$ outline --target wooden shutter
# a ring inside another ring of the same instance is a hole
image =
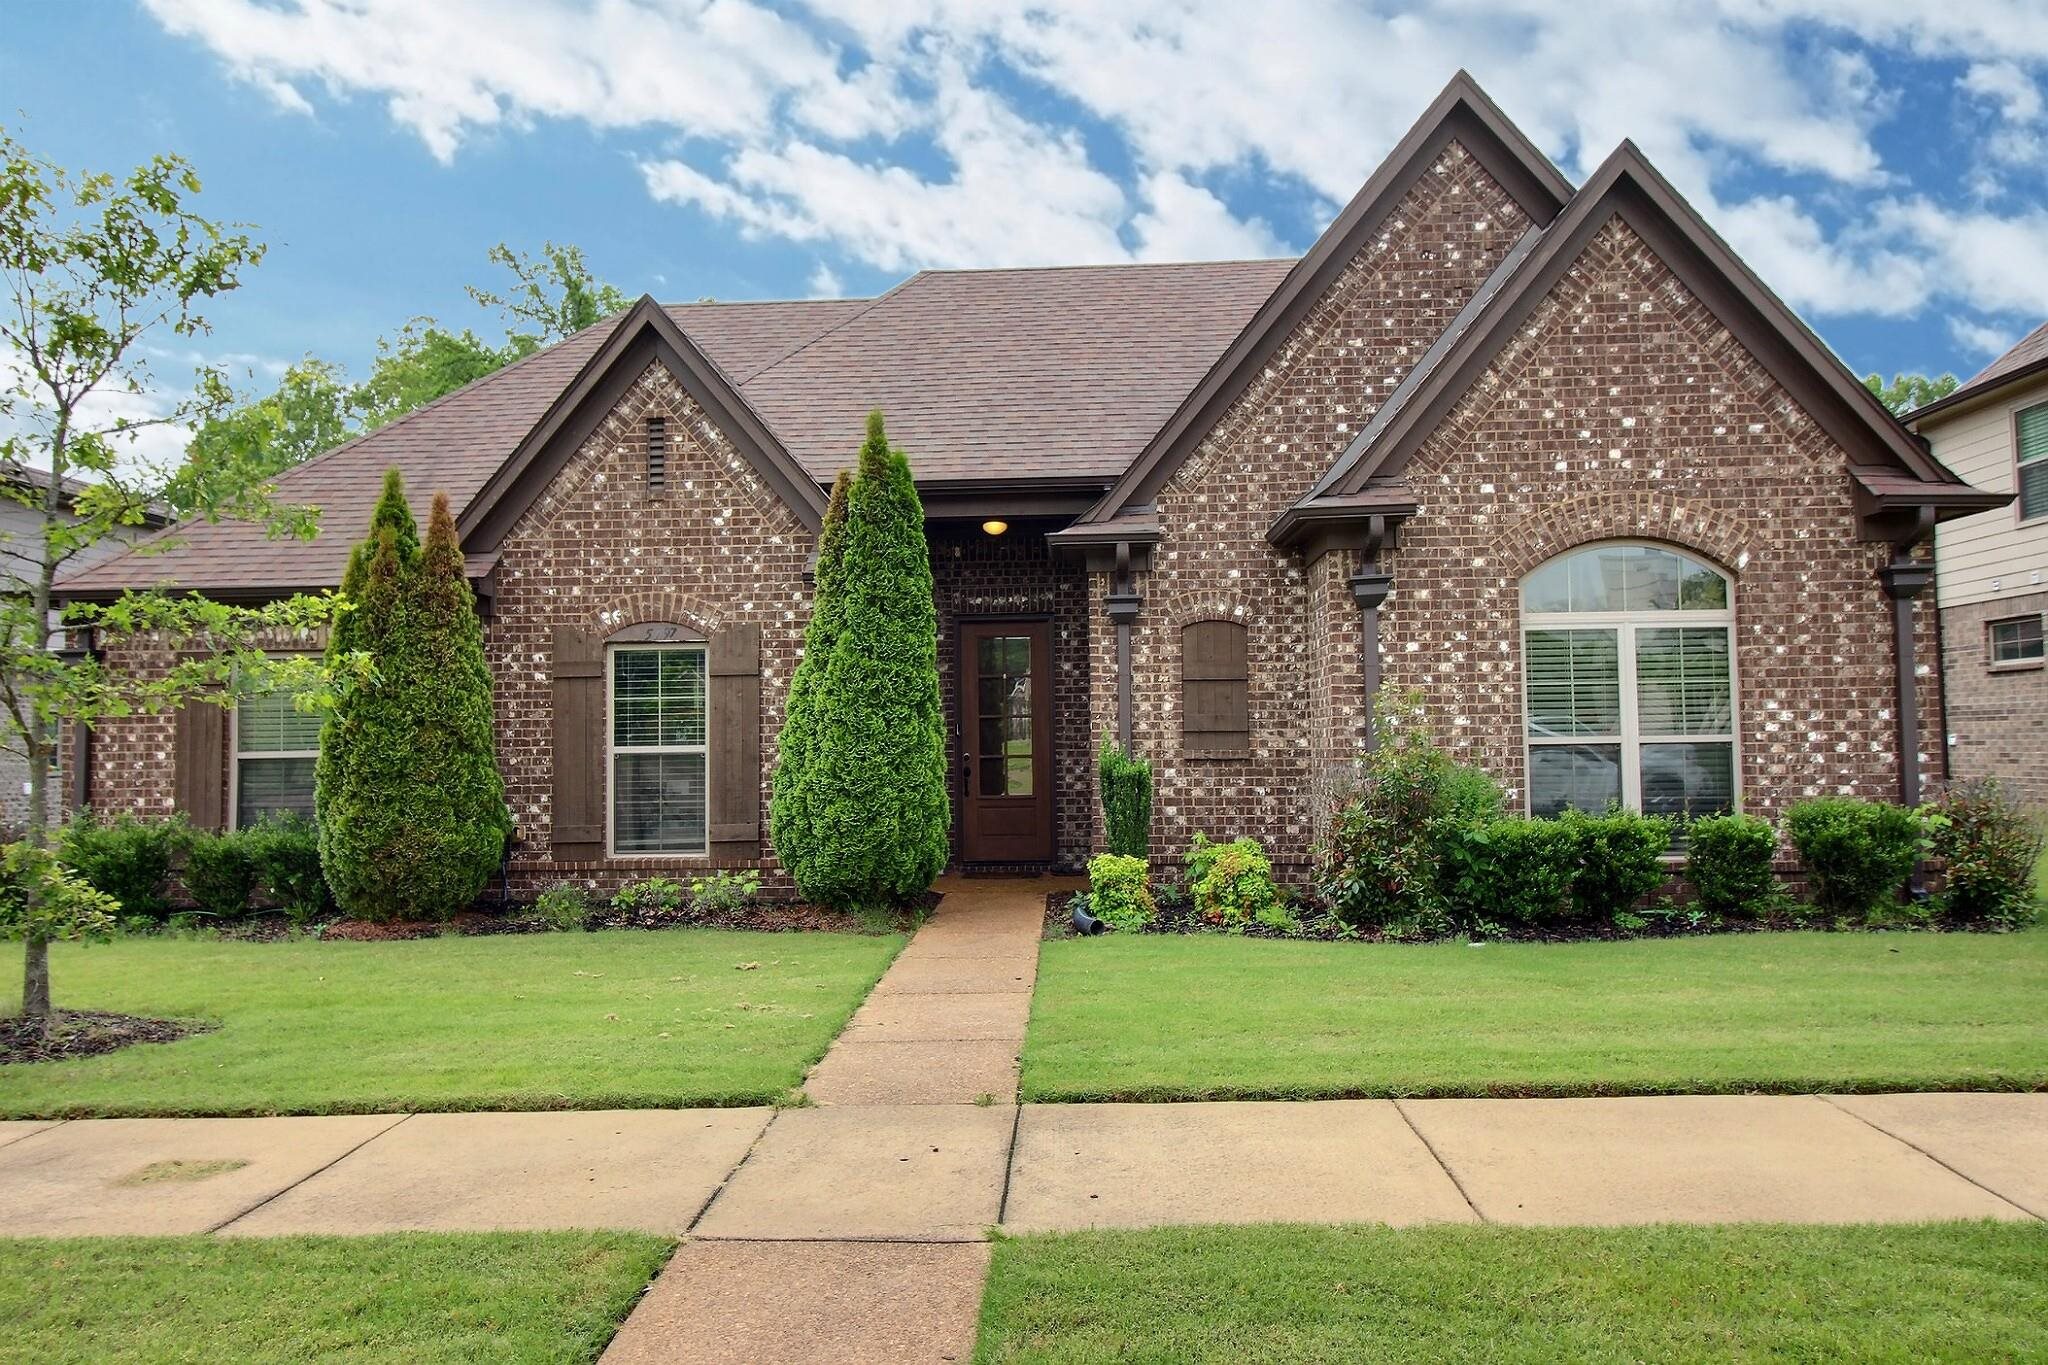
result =
[[[1242,624],[1224,621],[1195,622],[1183,628],[1183,748],[1192,755],[1237,756],[1249,754],[1247,631]]]
[[[710,695],[708,746],[710,852],[714,859],[751,860],[760,857],[761,727],[760,626],[740,624],[709,636],[707,651]]]
[[[603,641],[571,627],[557,627],[553,643],[552,790],[550,853],[555,861],[593,862],[605,856],[606,704]]]
[[[185,813],[194,828],[217,831],[227,825],[226,734],[226,710],[222,705],[193,699],[176,711],[174,726],[174,801],[177,809]]]

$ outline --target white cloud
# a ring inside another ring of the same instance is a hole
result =
[[[583,0],[143,0],[163,25],[212,49],[233,73],[303,114],[324,95],[376,97],[440,159],[453,159],[470,137],[554,118],[658,138],[636,152],[648,193],[758,236],[795,242],[879,269],[1259,255],[1301,248],[1317,224],[1242,216],[1203,186],[1218,174],[1327,207],[1348,197],[1458,66],[1470,68],[1531,138],[1582,177],[1623,137],[1632,138],[1777,290],[1798,306],[1830,315],[2048,312],[2048,240],[2037,191],[2004,215],[1983,206],[2048,160],[2040,75],[2048,63],[2048,5],[2030,0],[1700,0],[1680,23],[1633,0],[1430,0],[1390,14],[1344,0],[1101,0],[1060,6],[1025,0]],[[1877,58],[1944,61],[1963,92],[2000,110],[1979,166],[1963,170],[1982,203],[1939,205],[1882,156],[1875,136],[1898,112],[1897,82],[1879,78]],[[1759,169],[1796,189],[1754,193]]]
[[[1988,324],[1966,317],[1955,315],[1948,318],[1948,330],[1953,339],[1970,351],[1988,360],[2003,354],[2018,340],[2018,334],[2014,329]]]
[[[144,374],[140,392],[130,392],[113,384],[101,385],[78,406],[75,421],[83,431],[104,434],[115,453],[116,466],[128,476],[148,478],[180,463],[192,433],[185,426],[164,421],[185,401],[183,396]],[[0,439],[46,435],[52,428],[49,411],[33,408],[27,400],[16,399],[12,413],[0,413]],[[10,345],[0,344],[0,386],[10,389],[30,378],[28,356]],[[21,450],[25,462],[46,470],[50,465],[47,443],[24,439]],[[121,422],[136,424],[125,431],[115,431]]]
[[[818,299],[836,299],[844,296],[844,284],[840,277],[823,261],[816,263],[807,283],[810,298]]]

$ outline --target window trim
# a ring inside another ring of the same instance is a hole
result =
[[[2048,463],[2048,455],[2038,456],[2031,460],[2021,459],[2021,425],[2023,417],[2036,412],[2043,413],[2043,421],[2048,421],[2048,401],[2012,408],[2010,416],[2010,427],[2014,500],[2013,505],[2014,523],[2016,527],[2031,527],[2048,522],[2048,505],[2030,516],[2026,514],[2023,472],[2030,465]]]
[[[605,702],[604,790],[605,794],[605,848],[608,859],[708,860],[711,856],[712,728],[711,684],[708,641],[695,640],[642,641],[614,639],[606,644],[604,654]],[[667,746],[626,746],[624,751],[637,754],[702,754],[705,763],[705,818],[703,847],[699,850],[619,850],[616,845],[616,781],[620,746],[616,743],[614,655],[631,652],[694,652],[703,659],[705,695],[705,740],[701,745]]]
[[[2044,656],[2002,660],[1996,657],[1996,626],[2020,623],[2031,620],[2042,624],[2044,637],[2048,637],[2048,613],[2032,612],[1990,619],[1985,622],[1985,657],[1988,670],[1999,673],[2036,670],[2048,665],[2048,639],[2044,639]]]
[[[1536,748],[1616,744],[1621,750],[1621,804],[1624,809],[1641,813],[1641,749],[1646,745],[1681,743],[1727,743],[1731,759],[1731,812],[1743,810],[1743,749],[1741,729],[1739,639],[1736,628],[1737,598],[1735,577],[1708,557],[1686,547],[1644,540],[1604,540],[1584,543],[1543,560],[1523,574],[1517,592],[1520,710],[1524,766],[1521,807],[1524,814],[1534,816],[1533,752]],[[1529,612],[1521,606],[1521,594],[1530,578],[1551,565],[1598,549],[1632,547],[1658,550],[1692,560],[1719,576],[1726,586],[1728,606],[1706,610]],[[1729,645],[1730,729],[1723,734],[1647,735],[1640,733],[1635,636],[1639,630],[1679,627],[1725,629]],[[1616,632],[1620,711],[1619,730],[1613,735],[1536,738],[1531,727],[1528,635],[1534,630],[1587,630],[1592,628]]]
[[[240,695],[238,691],[235,705],[228,707],[227,738],[228,782],[225,824],[230,831],[241,829],[239,806],[240,770],[244,758],[284,760],[311,758],[317,762],[320,752],[317,746],[311,750],[292,750],[258,751],[245,755],[241,747],[240,734]],[[276,657],[316,657],[309,651],[281,651]]]

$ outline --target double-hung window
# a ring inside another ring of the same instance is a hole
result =
[[[2048,659],[2048,644],[2044,644],[2043,615],[2035,614],[1992,621],[1988,624],[1989,657],[1992,667],[2017,667],[2038,665]]]
[[[1522,600],[1529,811],[1546,817],[1569,807],[1595,813],[1616,805],[1658,816],[1698,816],[1733,810],[1737,792],[1732,586],[1722,573],[1691,557],[1658,546],[1609,544],[1572,552],[1537,569],[1522,585]]]
[[[2017,469],[2018,517],[2023,522],[2048,516],[2048,402],[2019,411],[2014,418]]]
[[[233,753],[234,819],[237,829],[252,826],[268,816],[290,814],[312,819],[314,812],[314,785],[323,713],[298,710],[290,689],[277,688],[238,697],[232,714]]]
[[[617,855],[704,854],[708,849],[707,659],[703,645],[613,645],[608,664],[610,704],[610,823],[612,852]]]

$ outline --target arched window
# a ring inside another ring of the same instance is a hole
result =
[[[1614,803],[1655,816],[1693,816],[1734,810],[1737,778],[1732,585],[1720,571],[1695,558],[1654,545],[1602,544],[1578,550],[1544,564],[1525,579],[1522,588],[1528,805],[1534,815],[1553,815],[1568,807],[1597,813]]]

